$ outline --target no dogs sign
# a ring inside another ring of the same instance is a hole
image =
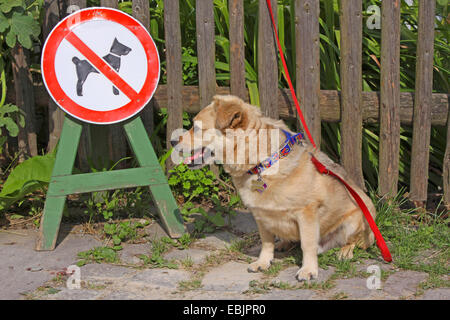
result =
[[[45,85],[52,98],[66,112],[81,121],[98,124],[108,124],[120,122],[131,117],[139,112],[150,101],[158,84],[160,73],[160,63],[157,49],[149,33],[140,22],[121,11],[109,8],[88,8],[74,13],[65,18],[52,30],[45,43],[42,56],[42,73]]]

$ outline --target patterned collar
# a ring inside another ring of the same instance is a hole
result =
[[[280,159],[284,158],[292,151],[295,144],[301,144],[304,137],[303,133],[298,133],[292,136],[288,131],[282,130],[286,137],[285,143],[281,149],[277,152],[273,153],[270,157],[261,162],[253,168],[246,172],[251,175],[255,174],[259,174],[266,169],[270,168],[273,165]]]

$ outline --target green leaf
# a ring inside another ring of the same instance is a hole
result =
[[[49,183],[55,159],[55,153],[53,152],[43,156],[36,156],[29,159],[18,165],[9,175],[0,193],[0,209],[22,199],[25,195],[34,191]]]
[[[2,12],[0,12],[0,33],[3,33],[10,25],[8,20]]]
[[[5,126],[8,131],[10,136],[15,137],[18,135],[19,131],[19,129],[17,125],[14,120],[8,117],[6,117],[2,119],[1,122],[3,122]]]
[[[209,219],[215,226],[219,227],[223,227],[225,225],[225,221],[221,214],[219,213],[214,214],[216,215],[210,216],[209,215]]]
[[[116,235],[115,234],[112,238],[114,245],[119,246],[122,241],[120,237]]]
[[[17,7],[22,7],[23,9],[24,5],[23,0],[0,0],[0,10],[5,13],[6,13],[10,12],[12,8]]]
[[[21,43],[24,48],[30,49],[32,45],[31,36],[38,37],[40,30],[39,26],[36,20],[30,15],[23,14],[18,12],[14,12],[11,19],[11,28],[10,32],[14,33],[18,38],[19,42]]]
[[[16,34],[13,32],[11,31],[7,33],[6,38],[6,42],[9,47],[12,48],[15,46],[16,42]]]

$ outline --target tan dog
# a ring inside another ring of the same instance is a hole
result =
[[[343,185],[333,177],[320,174],[311,162],[311,153],[327,167],[342,177],[355,189],[366,204],[374,219],[376,214],[375,208],[369,197],[348,178],[343,168],[333,162],[322,152],[315,150],[304,140],[299,144],[294,145],[291,152],[278,160],[276,164],[258,174],[249,174],[248,170],[253,168],[283,146],[286,140],[283,130],[293,134],[283,122],[263,117],[259,108],[245,103],[239,98],[232,96],[215,96],[213,102],[199,113],[194,119],[195,123],[201,123],[201,129],[193,128],[182,135],[176,148],[183,148],[194,155],[186,161],[190,167],[196,168],[214,160],[221,160],[225,170],[230,174],[243,202],[252,212],[258,226],[262,244],[261,252],[259,258],[249,266],[249,272],[255,272],[268,269],[274,256],[275,236],[284,240],[281,247],[288,241],[300,241],[303,254],[303,263],[296,276],[299,281],[318,277],[318,260],[317,255],[332,248],[341,247],[339,254],[340,258],[352,258],[355,245],[365,249],[374,243],[374,237],[361,211]],[[265,140],[260,133],[271,132]],[[267,188],[258,192],[264,182]],[[245,161],[236,163],[238,156]],[[239,144],[237,138],[243,138]],[[219,153],[224,155],[218,159]],[[199,148],[194,148],[195,143]]]

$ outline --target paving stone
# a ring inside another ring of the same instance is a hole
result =
[[[191,291],[185,294],[182,298],[182,299],[186,299],[193,300],[191,299],[200,300],[248,300],[249,298],[248,296],[240,293],[241,292],[227,291],[209,291],[200,290],[196,291]]]
[[[247,270],[249,264],[240,263],[232,261],[227,263],[212,270],[205,275],[202,282],[204,290],[223,291],[234,291],[241,292],[247,290],[249,287],[249,282],[253,280],[257,280],[262,277],[261,273],[249,273]]]
[[[144,254],[142,255],[149,255],[150,253],[150,244],[146,243],[142,244],[127,244],[123,245],[123,249],[120,252],[120,260],[125,263],[132,264],[142,264],[142,260],[137,256]]]
[[[312,290],[285,290],[275,289],[270,292],[266,294],[256,297],[256,299],[261,300],[306,300],[310,299],[314,296],[315,292]]]
[[[166,232],[158,222],[155,222],[150,225],[145,227],[144,230],[146,232],[148,240],[157,240],[163,237],[168,237],[168,235]]]
[[[190,274],[186,271],[171,269],[146,269],[148,270],[141,271],[135,275],[130,279],[130,282],[138,283],[139,282],[145,286],[159,287],[172,288],[177,288],[180,281],[185,281],[190,279]]]
[[[366,283],[368,279],[362,278],[352,278],[348,279],[340,279],[335,281],[336,285],[327,295],[327,298],[332,298],[336,294],[343,292],[347,295],[349,299],[366,299],[381,298],[383,294],[381,290],[372,289],[368,289]]]
[[[359,261],[355,263],[356,269],[359,272],[367,272],[367,268],[370,266],[374,265],[379,266],[381,270],[388,271],[392,271],[396,269],[395,265],[391,263],[386,263],[380,259],[381,260],[368,259],[363,261]]]
[[[43,297],[41,298],[48,300],[94,300],[98,298],[102,295],[101,291],[85,289],[74,289],[62,288],[61,291],[55,294],[50,294]]]
[[[408,297],[414,294],[417,290],[419,284],[423,281],[428,278],[428,274],[423,272],[411,271],[403,271],[397,272],[391,275],[387,279],[384,284],[383,289],[386,293],[393,297]]]
[[[423,300],[450,300],[450,289],[448,288],[436,288],[438,289],[433,289],[427,290],[425,291],[422,297]]]
[[[257,225],[253,216],[251,212],[248,211],[236,210],[237,213],[236,216],[232,217],[231,224],[233,230],[246,234],[248,233],[252,233],[258,231]]]
[[[81,280],[85,280],[91,278],[104,278],[108,279],[113,278],[121,278],[129,275],[136,272],[134,269],[125,267],[106,264],[99,264],[96,263],[92,264],[88,264],[81,267]]]
[[[294,267],[290,267],[280,272],[280,273],[272,280],[278,282],[283,282],[287,283],[292,286],[297,286],[300,282],[296,279],[296,275],[299,269],[299,267],[295,266]],[[318,278],[311,281],[312,282],[321,283],[325,282],[333,275],[335,271],[335,267],[328,267],[328,269],[326,270],[319,268],[319,273]]]
[[[209,235],[204,238],[200,239],[195,242],[195,246],[206,249],[225,249],[230,246],[233,242],[239,240],[240,238],[227,231],[221,231],[213,234]]]
[[[198,264],[202,263],[209,254],[209,251],[198,249],[191,248],[191,249],[180,250],[176,249],[166,254],[165,254],[164,258],[169,260],[173,259],[180,260],[184,260],[190,257],[192,260],[194,264]]]
[[[87,235],[69,234],[61,232],[57,246],[54,251],[34,251],[38,231],[32,230],[15,230],[10,232],[0,232],[0,299],[19,299],[23,298],[22,293],[31,292],[48,281],[55,277],[55,273],[64,269],[71,265],[75,264],[78,260],[77,256],[78,252],[89,250],[102,244],[91,236]]]
[[[129,288],[122,288],[105,294],[101,296],[101,300],[167,300],[173,298],[169,291],[153,288],[151,289],[147,288],[144,290],[129,290]]]

